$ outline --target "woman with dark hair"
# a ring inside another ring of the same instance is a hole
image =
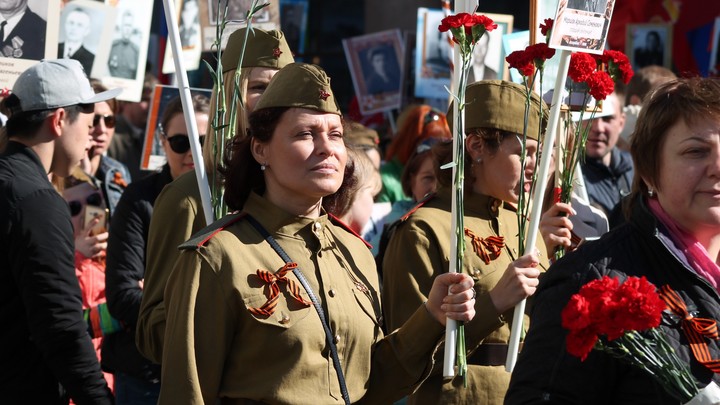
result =
[[[390,403],[411,391],[426,377],[436,345],[443,336],[445,318],[468,321],[474,316],[470,277],[459,274],[438,275],[433,292],[405,326],[387,337],[383,337],[377,275],[372,256],[364,242],[324,211],[325,197],[342,192],[347,156],[343,138],[343,121],[325,72],[313,64],[289,64],[276,74],[250,117],[250,137],[235,139],[225,171],[226,200],[230,208],[238,211],[209,226],[185,244],[166,286],[165,299],[167,318],[163,356],[161,404],[267,403],[280,404],[337,403]]]
[[[643,105],[631,141],[631,150],[636,172],[626,211],[627,222],[606,234],[598,241],[586,243],[557,262],[542,279],[535,298],[532,323],[512,376],[506,404],[567,403],[600,404],[679,404],[650,374],[602,351],[592,350],[584,361],[569,354],[566,345],[566,332],[561,325],[561,312],[571,298],[583,285],[606,276],[617,278],[622,282],[629,276],[644,277],[658,288],[673,289],[690,313],[682,315],[669,308],[663,312],[659,328],[682,362],[686,363],[700,389],[711,382],[720,382],[720,375],[708,367],[720,357],[719,341],[695,336],[690,328],[695,318],[720,319],[720,269],[718,265],[720,254],[720,79],[687,78],[667,82],[653,92]],[[707,350],[707,358],[697,358],[690,345]]]
[[[195,169],[181,100],[177,97],[169,102],[162,116],[158,130],[168,162],[161,171],[145,177],[130,184],[121,198],[110,224],[107,255],[106,278],[107,303],[111,315],[125,324],[126,330],[105,337],[102,350],[102,368],[115,372],[115,386],[116,404],[156,404],[159,393],[159,366],[150,362],[141,355],[135,345],[135,332],[143,291],[143,284],[146,262],[147,236],[155,200],[163,188],[175,178]],[[204,131],[208,123],[209,100],[206,96],[197,95],[192,98],[193,107],[198,128]],[[204,134],[200,132],[202,140]]]

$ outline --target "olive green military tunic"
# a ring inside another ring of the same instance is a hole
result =
[[[178,246],[207,225],[202,210],[202,204],[195,172],[191,171],[182,175],[164,187],[155,202],[148,235],[144,289],[136,329],[136,344],[141,353],[147,358],[157,363],[161,363],[165,321],[165,306],[163,302],[163,296],[167,280],[171,273],[176,259],[179,254]]]
[[[504,364],[513,313],[512,309],[503,314],[497,312],[490,298],[489,292],[497,283],[511,262],[519,257],[517,236],[518,229],[516,212],[508,205],[491,197],[468,193],[465,198],[465,227],[476,239],[503,236],[505,245],[496,256],[484,248],[490,259],[486,265],[469,237],[465,236],[466,248],[462,271],[470,275],[476,282],[476,317],[465,326],[469,363],[482,362],[486,365],[469,364],[468,369],[468,388],[462,388],[462,379],[456,376],[452,381],[443,382],[442,371],[439,366],[410,399],[409,404],[502,404],[511,376],[505,370]],[[451,222],[451,189],[443,188],[438,193],[399,224],[389,243],[383,263],[383,298],[385,318],[389,330],[397,328],[411,316],[415,307],[427,299],[434,276],[448,271],[451,248],[450,242]],[[537,248],[540,252],[541,267],[548,268],[546,251],[542,238],[538,238]],[[438,351],[437,363],[442,364],[442,351]],[[473,351],[479,360],[471,360]],[[526,315],[525,330],[529,320]]]
[[[269,316],[256,315],[248,309],[261,307],[268,301],[269,285],[256,274],[258,269],[276,273],[285,263],[246,219],[239,219],[194,248],[182,252],[168,281],[165,293],[166,321],[160,404],[215,404],[218,398],[224,404],[242,404],[248,400],[271,404],[342,404],[339,386],[320,319],[314,307],[304,305],[290,294],[287,282],[278,282],[280,294],[274,313]],[[432,358],[445,329],[420,304],[401,330],[384,338],[379,324],[380,314],[377,274],[372,255],[363,241],[335,224],[326,215],[315,219],[289,215],[263,198],[252,193],[243,210],[263,225],[301,269],[326,312],[346,378],[349,395],[353,403],[388,404],[408,393],[427,376],[433,365]],[[296,284],[304,301],[309,301],[308,296],[291,271],[284,277]]]

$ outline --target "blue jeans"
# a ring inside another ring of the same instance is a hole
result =
[[[160,394],[160,383],[137,378],[124,373],[119,372],[115,374],[115,401],[116,405],[156,405]]]

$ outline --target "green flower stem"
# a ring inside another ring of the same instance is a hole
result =
[[[621,337],[611,342],[598,341],[596,345],[597,349],[605,352],[612,356],[639,368],[655,378],[660,385],[671,395],[684,403],[690,400],[697,395],[699,391],[687,364],[681,361],[667,341],[664,334],[656,328],[652,328],[642,334],[636,331],[628,331]]]

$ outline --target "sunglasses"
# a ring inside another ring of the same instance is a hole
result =
[[[115,116],[110,114],[104,115],[95,114],[93,120],[93,126],[98,126],[100,123],[101,118],[107,128],[114,128],[116,123],[116,121]]]
[[[172,136],[166,138],[168,142],[172,151],[178,154],[183,154],[190,150],[190,143],[189,138],[187,134],[176,134]],[[201,148],[204,142],[204,135],[199,137]]]
[[[96,192],[87,196],[85,201],[86,205],[98,206],[99,207],[102,205],[103,199],[100,193]],[[73,200],[68,202],[70,210],[71,216],[75,217],[80,214],[84,206],[82,202],[77,200]]]

